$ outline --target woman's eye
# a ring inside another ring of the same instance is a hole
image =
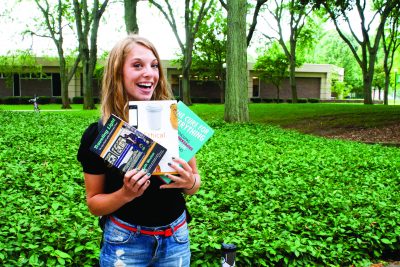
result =
[[[157,64],[152,64],[152,68],[158,69],[159,67],[159,65]]]
[[[134,66],[132,67],[136,68],[140,68],[143,66],[139,63],[136,63],[132,65]]]

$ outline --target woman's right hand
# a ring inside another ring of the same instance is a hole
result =
[[[127,172],[126,173],[124,177],[124,183],[122,189],[127,201],[131,201],[136,198],[141,196],[148,187],[149,187],[151,174],[146,172],[145,170],[140,170],[134,169]]]

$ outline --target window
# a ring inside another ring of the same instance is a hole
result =
[[[258,77],[253,77],[253,88],[252,97],[260,97],[260,88],[259,84],[260,82]]]

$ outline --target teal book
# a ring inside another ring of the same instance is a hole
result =
[[[214,130],[198,116],[188,107],[181,101],[179,101],[177,110],[178,112],[178,124],[179,154],[180,158],[184,159],[185,161],[189,161],[212,136],[214,134]]]
[[[168,165],[172,158],[178,156],[184,160],[189,161],[209,139],[214,134],[214,130],[210,127],[188,107],[182,101],[168,100],[153,101],[129,101],[129,123],[143,133],[167,149],[167,151],[152,175],[159,175],[162,180],[166,183],[172,182],[165,174],[176,174],[176,171]]]

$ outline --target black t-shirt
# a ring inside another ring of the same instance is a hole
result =
[[[141,196],[126,204],[112,214],[122,220],[129,223],[145,226],[160,226],[167,225],[179,217],[185,209],[185,200],[181,189],[161,189],[159,188],[163,183],[160,178],[156,176],[152,176],[150,185]],[[83,167],[83,172],[91,174],[105,174],[105,184],[104,193],[111,193],[120,189],[123,185],[123,175],[116,167],[111,167],[101,158],[89,149],[98,134],[98,123],[92,123],[83,134],[77,156]]]

